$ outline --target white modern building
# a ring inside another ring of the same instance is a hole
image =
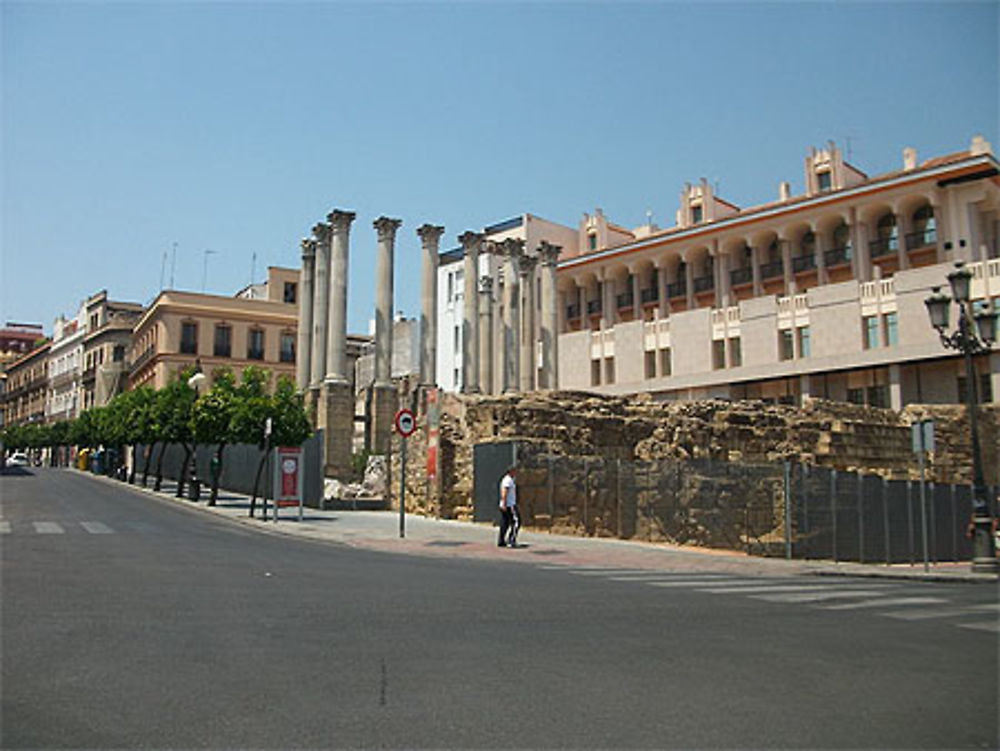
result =
[[[61,315],[54,321],[52,341],[48,358],[48,386],[45,409],[45,418],[47,422],[75,419],[82,409],[81,396],[82,376],[84,368],[84,339],[87,333],[86,303],[82,303],[74,317],[68,319]]]

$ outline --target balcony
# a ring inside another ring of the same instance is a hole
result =
[[[908,233],[906,236],[906,247],[907,251],[912,251],[936,245],[937,241],[936,234],[936,228],[932,227],[924,230]]]
[[[880,238],[869,243],[871,260],[891,255],[898,251],[898,239],[895,235],[890,237]]]
[[[581,313],[581,309],[579,304],[571,304],[566,306],[566,316],[568,320],[575,320],[580,318]]]
[[[833,248],[824,252],[824,261],[827,268],[850,264],[852,257],[852,250],[850,244],[845,246]]]
[[[815,255],[811,254],[797,256],[792,258],[792,266],[794,273],[801,273],[811,271],[816,269],[816,264]]]
[[[616,295],[616,302],[618,310],[627,310],[633,308],[634,304],[634,296],[632,292],[627,292],[625,293]]]
[[[651,287],[653,288],[642,289],[640,292],[640,299],[642,304],[645,304],[658,302],[659,296],[657,287]]]
[[[703,292],[714,290],[714,276],[703,276],[694,279],[693,284],[694,292],[697,294]]]
[[[595,300],[591,300],[587,302],[587,315],[597,315],[601,314],[603,309],[602,302],[600,299]]]
[[[730,275],[731,284],[735,286],[752,283],[753,279],[753,269],[748,267],[749,268],[739,268],[731,270]]]
[[[91,384],[95,382],[97,368],[95,365],[91,365],[91,366],[85,369],[82,374],[82,379],[83,383],[87,384]]]
[[[769,279],[783,276],[784,272],[783,263],[781,260],[776,261],[761,265],[760,270],[762,280],[763,279]]]
[[[676,282],[667,285],[667,298],[674,298],[685,297],[687,293],[686,284],[685,282]]]
[[[131,373],[135,373],[155,355],[155,347],[150,347],[138,356],[132,364]]]

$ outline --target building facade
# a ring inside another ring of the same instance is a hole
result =
[[[83,371],[81,377],[81,402],[83,409],[104,406],[116,395],[127,389],[129,372],[128,354],[131,346],[132,329],[142,315],[143,307],[137,303],[110,301],[105,289],[88,299],[85,305],[86,332],[83,338]]]
[[[682,190],[676,226],[630,239],[620,231],[608,239],[582,226],[576,254],[564,252],[559,264],[559,387],[617,394],[650,393],[657,399],[754,398],[793,404],[817,397],[898,409],[909,402],[960,402],[966,390],[963,358],[944,348],[929,323],[924,301],[936,285],[948,289],[947,275],[960,260],[973,270],[973,304],[1000,309],[1000,253],[998,249],[1000,190],[997,161],[989,144],[977,136],[968,150],[918,163],[914,149],[905,149],[900,170],[871,178],[845,162],[836,144],[810,152],[805,161],[805,195],[791,196],[788,183],[781,183],[777,202],[744,209],[719,198],[705,180]],[[975,358],[980,397],[991,402],[1000,392],[1000,351]]]
[[[2,403],[3,409],[3,427],[33,422],[41,422],[45,420],[46,401],[48,390],[48,357],[51,344],[46,341],[12,362],[6,367],[6,380]]]
[[[214,371],[221,367],[230,368],[238,377],[248,365],[263,367],[272,373],[272,382],[283,374],[295,378],[297,307],[294,302],[285,302],[288,294],[294,300],[296,292],[287,290],[286,283],[297,284],[298,270],[270,267],[268,277],[263,289],[252,295],[242,293],[234,297],[169,290],[159,294],[135,325],[131,339],[129,388],[148,385],[158,389],[163,388],[183,369],[199,363],[211,381]]]
[[[61,315],[55,320],[51,345],[48,357],[48,390],[45,407],[45,418],[47,422],[57,422],[77,418],[82,408],[82,377],[84,366],[84,345],[83,340],[86,333],[86,305],[84,301],[73,318],[67,318]]]

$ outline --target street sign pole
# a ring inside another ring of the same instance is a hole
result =
[[[920,497],[922,536],[924,567],[925,572],[929,572],[928,533],[926,504],[925,455],[927,451],[934,451],[934,422],[930,420],[921,420],[911,425],[913,450],[918,454],[918,462],[920,477]]]
[[[401,461],[400,484],[400,505],[399,532],[400,538],[405,538],[405,487],[406,465],[407,439],[414,432],[416,425],[414,413],[409,409],[399,409],[395,416],[394,424],[397,432],[400,436],[400,457]]]

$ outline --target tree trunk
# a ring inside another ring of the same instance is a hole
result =
[[[157,492],[161,491],[163,471],[163,461],[165,452],[168,444],[165,441],[161,443],[161,449],[158,456],[154,489]]]
[[[222,474],[225,443],[223,442],[218,445],[216,456],[217,463],[215,472],[211,479],[211,492],[208,506],[215,506],[217,501],[219,486],[219,482]]]
[[[132,463],[127,482],[134,485],[137,471],[138,457],[137,444],[132,444]]]
[[[256,504],[256,500],[260,479],[267,457],[267,452],[263,452],[257,468],[254,484],[250,508],[250,517],[253,517]]]
[[[185,452],[184,458],[177,482],[177,487],[175,495],[178,498],[183,498],[187,480],[188,470],[191,458],[191,451],[187,445],[182,442],[182,446]]]
[[[146,447],[145,455],[145,459],[142,480],[142,485],[145,489],[148,479],[152,457],[156,442],[155,441]]]

